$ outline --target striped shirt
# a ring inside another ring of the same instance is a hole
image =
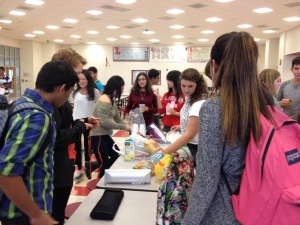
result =
[[[41,209],[50,214],[52,210],[52,191],[53,169],[53,149],[56,135],[55,130],[55,124],[53,121],[53,129],[54,133],[50,144],[43,154],[33,163],[31,167],[26,167],[26,163],[32,158],[42,145],[46,137],[50,122],[48,116],[43,112],[36,110],[24,110],[10,118],[9,129],[6,136],[5,144],[0,153],[0,174],[7,176],[22,176],[25,184],[31,197]],[[25,101],[34,102],[43,107],[45,111],[51,115],[54,110],[50,103],[45,100],[36,92],[34,90],[26,89],[23,96],[16,101],[16,103]],[[0,217],[13,218],[19,217],[23,215],[21,211],[5,196],[0,203]]]

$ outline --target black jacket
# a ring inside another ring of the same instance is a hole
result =
[[[64,105],[59,108],[54,110],[53,117],[56,123],[57,136],[56,137],[56,144],[54,150],[54,178],[53,182],[54,188],[66,187],[73,186],[73,175],[70,162],[68,151],[68,145],[76,142],[80,140],[82,133],[86,131],[86,128],[84,123],[78,120],[74,122],[72,115],[72,107],[68,101]],[[72,122],[72,128],[69,127]]]

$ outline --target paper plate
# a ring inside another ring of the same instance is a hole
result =
[[[174,143],[178,138],[182,136],[180,132],[168,132],[166,136],[167,141],[171,143]]]

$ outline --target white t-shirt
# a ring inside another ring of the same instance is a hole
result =
[[[95,104],[98,100],[100,96],[100,91],[94,88],[95,95],[95,99],[93,100],[88,100],[88,95],[82,95],[82,94],[78,92],[75,94],[74,101],[73,118],[74,120],[79,119],[86,118],[92,115],[93,109]],[[71,97],[73,97],[73,93],[72,92]],[[72,101],[72,98],[69,99]]]
[[[11,84],[12,83],[12,79],[10,78],[8,79],[4,78],[0,78],[0,82],[1,86],[0,88],[3,90],[0,90],[0,93],[6,95],[10,94],[9,93],[9,88],[5,88],[3,85]]]
[[[184,134],[188,123],[188,120],[190,116],[194,116],[199,117],[200,108],[205,100],[200,100],[196,102],[191,106],[190,107],[189,100],[188,98],[187,98],[185,103],[182,108],[180,112],[180,117],[181,133]],[[189,143],[193,144],[198,145],[199,133],[198,131],[197,134],[195,136]]]

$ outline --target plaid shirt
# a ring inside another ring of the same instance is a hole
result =
[[[23,110],[23,111],[15,115],[10,119],[9,126],[9,130],[6,137],[5,144],[0,153],[0,174],[7,176],[22,176],[25,184],[32,199],[36,202],[39,207],[47,213],[51,213],[52,207],[52,191],[53,169],[53,149],[55,141],[55,123],[53,122],[53,128],[54,134],[50,144],[43,154],[33,163],[31,167],[26,167],[26,163],[32,158],[42,145],[49,129],[49,117],[44,113],[37,110]],[[24,95],[16,101],[16,103],[24,101],[34,102],[43,107],[45,111],[52,115],[53,111],[53,107],[35,91],[26,88]],[[5,196],[0,203],[0,217],[13,218],[19,217],[23,215],[21,211]]]

